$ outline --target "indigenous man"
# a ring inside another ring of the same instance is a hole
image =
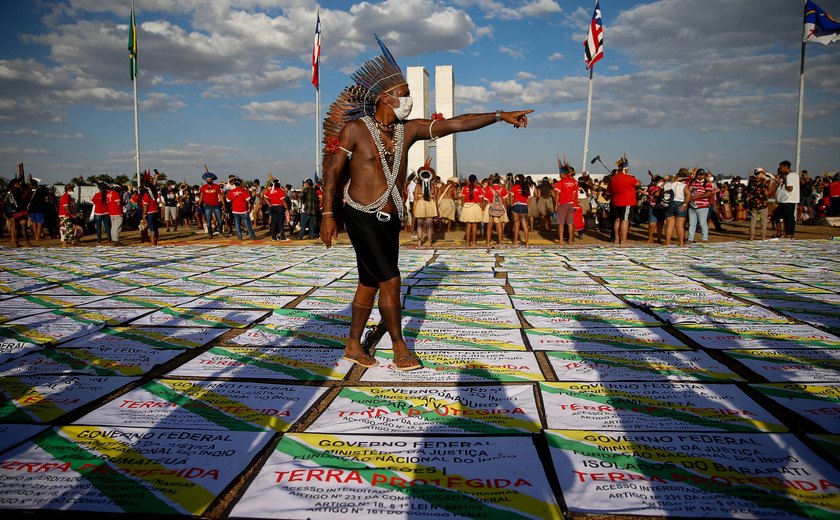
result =
[[[413,106],[405,76],[391,54],[378,38],[383,54],[362,65],[352,76],[355,84],[345,89],[330,109],[325,125],[326,156],[324,162],[323,224],[320,238],[328,248],[337,232],[333,211],[343,211],[346,229],[357,255],[359,282],[353,302],[350,335],[345,348],[345,358],[364,367],[373,367],[378,363],[362,349],[360,340],[378,291],[380,314],[392,340],[395,367],[400,370],[414,370],[422,366],[418,358],[408,350],[401,332],[400,292],[401,281],[398,266],[399,232],[406,208],[401,194],[405,192],[407,151],[415,142],[481,128],[502,120],[517,128],[527,126],[527,114],[533,110],[461,115],[448,120],[430,119],[406,120]]]

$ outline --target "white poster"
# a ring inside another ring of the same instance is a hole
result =
[[[32,352],[35,352],[42,349],[42,346],[26,341],[20,341],[16,340],[17,335],[11,338],[6,335],[6,331],[0,328],[0,366],[6,362]]]
[[[840,422],[838,418],[840,414],[840,383],[829,383],[820,385],[795,383],[773,383],[769,384],[753,384],[752,387],[785,408],[814,423],[831,433],[840,433]]]
[[[426,330],[430,328],[440,329],[445,328],[521,328],[521,323],[514,309],[496,310],[460,310],[455,311],[451,310],[435,310],[419,311],[407,310],[402,312],[402,322],[404,327],[416,330]]]
[[[783,325],[723,324],[701,325],[684,324],[676,327],[682,332],[702,346],[715,349],[753,349],[757,348],[780,349],[795,349],[807,346],[815,348],[840,348],[840,337],[820,330],[808,325],[799,325],[795,324]]]
[[[166,376],[200,377],[251,378],[304,381],[317,381],[342,380],[354,365],[349,361],[342,359],[343,349],[324,348],[224,346],[212,348],[170,372]]]
[[[736,350],[727,350],[725,353],[761,376],[772,382],[798,382],[807,383],[811,382],[832,383],[837,382],[840,377],[840,349],[803,348],[778,350],[770,349]]]
[[[784,316],[759,306],[729,307],[722,306],[702,307],[668,306],[650,309],[651,311],[667,323],[677,324],[692,323],[702,324],[719,323],[748,324],[779,324],[792,323],[789,319]]]
[[[248,466],[270,439],[270,432],[202,431],[92,426],[62,426],[8,451],[0,455],[0,509],[38,509],[124,513],[139,515],[201,515]]]
[[[760,434],[677,432],[648,432],[644,433],[549,430],[546,435],[566,504],[571,512],[591,514],[620,514],[648,516],[776,519],[809,518],[831,519],[840,515],[837,489],[840,473],[806,447],[792,434]]]
[[[600,431],[614,430],[627,431],[670,431],[759,432],[784,432],[788,429],[734,385],[707,385],[699,383],[664,382],[546,382],[540,384],[549,428]]]
[[[564,295],[556,293],[548,295],[533,295],[519,294],[510,296],[515,308],[519,310],[557,310],[580,309],[614,309],[627,308],[628,304],[616,296],[608,294],[589,294],[585,295],[575,294]]]
[[[132,325],[139,326],[178,327],[213,327],[244,328],[268,314],[269,310],[235,310],[213,309],[190,309],[178,307],[162,309],[136,320]]]
[[[165,349],[183,349],[200,347],[212,341],[231,329],[221,328],[197,328],[147,327],[114,327],[104,329],[61,345],[62,348],[94,347],[125,347],[138,348],[149,347]]]
[[[461,328],[433,329],[427,326],[425,330],[403,329],[404,340],[410,349],[429,350],[452,350],[465,349],[488,350],[526,350],[525,344],[520,329]],[[376,345],[379,350],[392,349],[391,336],[386,332]]]
[[[28,424],[0,424],[0,452],[4,451],[17,444],[47,429],[49,426]]]
[[[535,401],[533,389],[530,385],[511,386],[451,387],[346,387],[306,431],[322,433],[413,434],[463,434],[468,435],[534,433],[540,432],[542,427]]]
[[[529,437],[433,437],[338,435],[294,433],[285,435],[260,472],[231,512],[231,517],[339,520],[385,516],[414,519],[509,518],[544,520],[558,520],[563,518],[546,477],[534,444]]]
[[[590,330],[572,329],[567,331],[552,329],[525,329],[526,335],[531,346],[535,350],[614,351],[629,350],[684,350],[689,349],[684,343],[659,327],[641,327],[609,328],[605,327]]]
[[[155,366],[167,362],[184,352],[182,350],[170,349],[155,349],[118,346],[116,347],[96,347],[47,349],[12,360],[0,366],[0,377],[28,375],[76,373],[105,376],[139,376],[145,374]]]
[[[51,422],[69,412],[87,404],[135,381],[137,377],[119,377],[76,375],[59,376],[51,375],[26,375],[18,377],[0,377],[0,395],[3,399],[0,403],[0,420],[9,422],[28,423],[42,423]]]
[[[545,380],[536,359],[532,352],[463,350],[459,351],[414,351],[424,368],[411,371],[399,371],[394,361],[393,351],[377,350],[375,356],[380,365],[366,370],[360,380],[367,382],[403,382],[407,383],[428,382],[456,382],[465,383],[503,381],[510,382],[528,382]]]
[[[625,308],[623,309],[589,309],[567,310],[528,310],[522,311],[522,315],[531,326],[536,328],[557,329],[581,329],[627,327],[645,327],[661,325],[654,317],[638,309]]]
[[[176,428],[189,430],[270,431],[287,431],[316,400],[323,396],[327,389],[315,387],[227,381],[199,381],[164,379],[155,379],[105,404],[75,422],[81,424],[159,428]]]
[[[297,299],[297,296],[285,295],[248,294],[230,295],[220,295],[213,293],[214,294],[204,295],[181,305],[184,308],[217,309],[249,309],[253,308],[266,309],[271,309],[282,308]]]
[[[545,352],[547,357],[559,381],[659,381],[666,380],[728,382],[744,380],[721,363],[711,358],[708,354],[698,351],[684,350],[678,351],[568,351]]]

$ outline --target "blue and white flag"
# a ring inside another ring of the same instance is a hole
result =
[[[818,42],[827,45],[835,41],[840,40],[840,23],[825,11],[810,0],[807,0],[804,9],[804,35],[803,40],[806,42]]]

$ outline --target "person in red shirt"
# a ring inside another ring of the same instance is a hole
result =
[[[274,179],[267,189],[263,191],[262,198],[269,207],[270,215],[270,232],[272,241],[290,241],[285,235],[285,223],[287,220],[287,214],[286,201],[287,193],[279,180]]]
[[[93,217],[96,230],[98,244],[102,245],[102,229],[105,228],[106,234],[106,243],[110,243],[111,223],[108,209],[107,196],[107,186],[103,181],[98,184],[99,191],[95,193],[91,200],[93,207]]]
[[[148,179],[144,181],[144,188],[140,199],[140,203],[142,210],[142,218],[146,221],[152,245],[157,247],[159,238],[158,220],[160,215],[160,206],[158,202],[158,193],[156,187],[157,175],[154,180]]]
[[[230,205],[234,221],[234,225],[238,239],[243,240],[242,231],[242,223],[244,222],[250,237],[253,240],[257,238],[253,229],[249,214],[250,210],[250,203],[251,198],[249,190],[244,187],[242,180],[237,178],[233,182],[234,187],[227,192],[226,198]]]
[[[213,237],[213,218],[215,217],[216,228],[220,235],[222,232],[223,220],[221,208],[222,190],[215,182],[217,176],[211,172],[206,172],[201,176],[205,181],[205,185],[201,186],[198,204],[203,206],[208,235],[211,240]]]
[[[121,245],[120,238],[123,222],[123,210],[122,197],[119,185],[113,185],[106,195],[106,201],[110,222],[110,232],[112,245]]]
[[[529,246],[529,230],[527,217],[528,215],[528,201],[531,196],[530,188],[523,174],[516,175],[516,182],[511,186],[510,195],[512,202],[511,210],[513,219],[513,242],[516,246],[519,242],[519,232],[521,227],[523,232],[524,240],[526,247]]]
[[[71,183],[65,186],[65,191],[59,201],[59,209],[60,231],[61,241],[64,246],[72,245],[76,245],[78,242],[75,226],[76,211],[72,193],[75,189],[75,185]]]
[[[494,175],[492,184],[485,189],[484,197],[488,205],[488,219],[490,226],[487,231],[486,238],[486,246],[489,247],[494,227],[495,228],[499,246],[502,242],[503,230],[505,223],[509,222],[505,202],[509,195],[507,189],[502,185],[500,175]],[[496,217],[489,214],[490,208],[494,204],[500,204],[503,211],[500,216]]]
[[[629,163],[625,155],[617,163],[617,169],[606,190],[611,202],[611,218],[614,219],[613,230],[614,243],[623,245],[628,243],[627,237],[629,229],[629,224],[635,215],[637,200],[636,190],[640,183],[638,179],[628,174]]]
[[[561,244],[566,244],[564,236],[564,230],[569,234],[568,244],[574,244],[574,217],[575,209],[574,204],[578,197],[578,183],[574,178],[572,174],[575,170],[567,163],[561,163],[560,168],[561,178],[556,184],[554,188],[557,202],[556,209],[558,228],[558,237]]]
[[[462,188],[461,197],[463,204],[460,216],[460,220],[466,224],[466,241],[468,247],[476,245],[477,225],[483,221],[483,208],[485,201],[483,188],[477,183],[477,178],[474,174],[469,176],[467,185]]]

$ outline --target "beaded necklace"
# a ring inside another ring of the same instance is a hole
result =
[[[351,199],[349,192],[350,181],[345,185],[344,194],[346,203],[356,210],[368,213],[378,213],[387,205],[389,198],[393,198],[401,221],[404,216],[404,206],[400,192],[396,185],[396,180],[399,172],[404,140],[404,123],[396,124],[394,139],[395,143],[393,168],[389,167],[386,158],[386,151],[379,132],[371,116],[365,116],[361,118],[367,127],[378,152],[386,181],[386,189],[373,203],[363,205]]]

